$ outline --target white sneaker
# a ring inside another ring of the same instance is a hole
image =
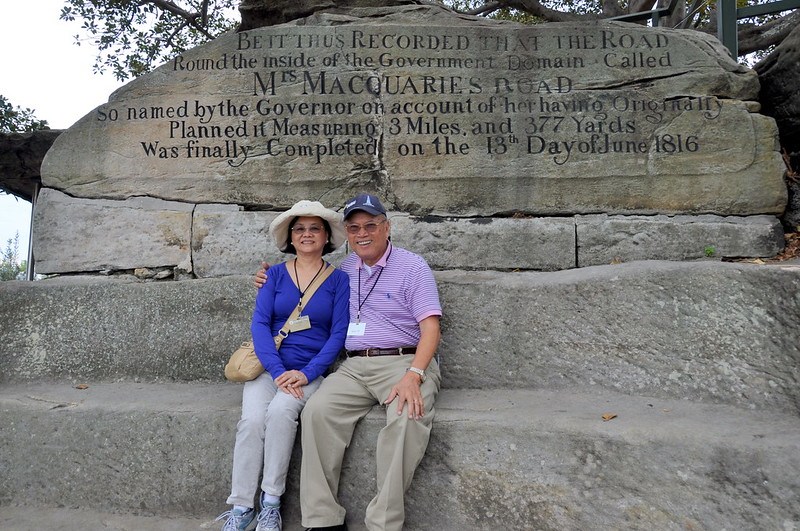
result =
[[[264,505],[258,515],[257,520],[258,524],[255,531],[282,531],[282,519],[280,513],[280,506]]]

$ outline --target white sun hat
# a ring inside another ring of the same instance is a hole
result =
[[[289,243],[288,234],[289,225],[295,217],[308,216],[319,217],[326,221],[331,228],[330,241],[331,251],[339,248],[346,240],[346,235],[343,224],[343,217],[341,213],[327,208],[318,201],[301,200],[275,218],[270,225],[269,231],[276,245],[282,252],[286,252]]]

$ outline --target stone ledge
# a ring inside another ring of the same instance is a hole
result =
[[[576,217],[578,267],[608,264],[615,261],[656,260],[692,260],[710,258],[773,257],[784,248],[783,230],[779,220],[772,216],[726,217],[710,215],[690,216],[620,216],[595,215]]]
[[[195,531],[208,529],[218,531],[222,523],[213,521],[216,515],[204,518],[163,516],[146,516],[112,513],[107,510],[77,509],[58,507],[46,507],[29,504],[21,505],[0,505],[0,527],[5,531],[58,530],[83,530],[106,529],[117,531]]]
[[[73,198],[56,190],[46,188],[41,191],[34,213],[34,241],[35,269],[37,274],[129,269],[166,266],[177,266],[190,271],[192,214],[195,205],[146,197],[135,197],[123,201]]]
[[[444,390],[440,397],[430,446],[407,497],[408,530],[434,530],[518,528],[520,522],[534,529],[662,529],[687,526],[700,529],[781,528],[800,521],[800,484],[796,472],[800,463],[800,423],[795,415],[755,412],[739,408],[610,393],[486,390]],[[11,472],[0,476],[0,503],[67,507],[146,515],[205,518],[221,513],[229,487],[230,463],[241,387],[234,384],[90,384],[86,391],[51,382],[0,387],[0,406],[4,420],[0,429],[0,468]],[[383,419],[378,407],[358,427],[343,468],[340,495],[354,529],[358,527],[374,485],[374,444]],[[286,526],[299,526],[297,499],[298,451],[297,447],[283,508]],[[605,423],[602,414],[618,415]]]
[[[552,389],[586,386],[632,394],[644,394],[797,412],[799,403],[800,315],[800,267],[766,266],[701,261],[697,262],[639,262],[548,273],[518,273],[446,271],[436,272],[444,310],[442,343],[439,349],[445,388],[489,388],[502,387]],[[36,282],[3,282],[0,291],[0,382],[49,378],[101,380],[221,380],[223,365],[234,348],[247,336],[255,293],[249,276],[179,282],[133,282],[87,279],[58,279]]]

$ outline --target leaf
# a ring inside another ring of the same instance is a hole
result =
[[[79,384],[75,386],[75,389],[82,390],[88,389],[89,387],[89,385],[85,384]]]
[[[601,416],[601,417],[603,420],[604,421],[608,421],[613,419],[617,417],[618,416],[614,413],[606,413]]]

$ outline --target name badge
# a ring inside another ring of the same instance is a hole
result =
[[[309,316],[301,316],[296,319],[289,322],[289,328],[290,332],[296,332],[308,329],[312,328],[311,327]]]
[[[362,336],[365,334],[366,322],[355,323],[351,322],[348,327],[347,336]]]

